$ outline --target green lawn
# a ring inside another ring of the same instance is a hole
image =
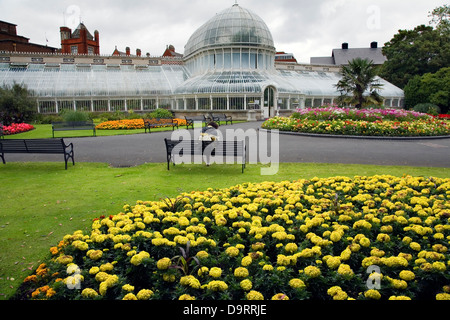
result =
[[[183,191],[204,190],[211,188],[222,188],[245,182],[259,182],[267,180],[279,181],[318,177],[388,174],[399,176],[406,174],[420,176],[450,177],[450,169],[360,165],[320,164],[280,164],[280,171],[274,176],[260,176],[260,165],[249,165],[242,175],[239,165],[213,165],[207,168],[202,165],[179,165],[167,171],[165,164],[150,164],[129,168],[111,168],[107,164],[89,163],[79,163],[64,171],[58,163],[11,163],[0,166],[2,200],[0,210],[0,299],[6,299],[12,295],[23,279],[37,267],[40,261],[49,254],[49,248],[59,242],[63,236],[78,230],[89,230],[92,219],[99,216],[119,213],[124,204],[133,204],[138,200],[155,200],[166,197],[173,197]]]

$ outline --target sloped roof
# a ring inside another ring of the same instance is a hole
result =
[[[382,48],[352,48],[350,49],[334,49],[332,54],[336,65],[346,65],[350,61],[356,58],[368,59],[373,61],[373,63],[379,65],[384,63],[387,59],[382,53]]]
[[[80,33],[81,29],[85,29],[87,33],[87,39],[90,40],[94,40],[94,38],[91,33],[87,30],[86,26],[82,23],[80,23],[77,28],[76,28],[72,34],[72,38],[80,38]]]

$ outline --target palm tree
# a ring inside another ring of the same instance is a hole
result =
[[[342,79],[335,85],[337,89],[342,95],[337,99],[339,104],[355,105],[355,107],[359,109],[366,105],[375,104],[381,104],[383,98],[377,93],[383,85],[377,80],[376,68],[372,61],[367,59],[356,58],[351,60],[348,65],[342,67],[341,73]]]

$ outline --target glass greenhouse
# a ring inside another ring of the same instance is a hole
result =
[[[205,111],[210,110],[235,111],[255,108],[261,109],[265,117],[274,115],[276,110],[287,110],[307,106],[317,106],[327,103],[332,103],[339,95],[334,86],[339,80],[339,72],[325,71],[309,70],[291,70],[278,68],[275,64],[276,51],[270,30],[261,18],[248,10],[236,4],[219,13],[199,28],[190,38],[186,45],[183,60],[172,63],[130,63],[126,60],[109,63],[101,63],[103,59],[92,59],[94,63],[75,63],[69,59],[69,64],[65,58],[62,63],[46,62],[32,63],[13,63],[0,55],[0,83],[8,85],[15,83],[23,84],[34,93],[38,102],[38,111],[42,113],[55,113],[65,109],[105,112],[122,110],[146,111],[161,108],[167,108],[176,111]],[[380,78],[384,85],[381,94],[389,106],[401,106],[404,91]]]

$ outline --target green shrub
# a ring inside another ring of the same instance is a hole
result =
[[[156,110],[150,113],[150,118],[173,118],[173,115],[171,111],[164,109],[156,109]]]
[[[416,105],[414,105],[416,106],[412,109],[417,112],[425,113],[433,115],[437,115],[440,114],[441,110],[438,106],[431,103],[421,103]]]
[[[60,114],[64,121],[67,122],[80,122],[87,121],[91,120],[91,117],[89,113],[85,112],[64,110],[61,114]]]

